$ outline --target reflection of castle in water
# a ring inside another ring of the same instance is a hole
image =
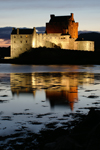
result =
[[[46,95],[46,99],[50,101],[51,108],[52,107],[56,105],[63,106],[69,105],[73,111],[74,103],[78,101],[78,85],[83,84],[89,84],[94,82],[94,76],[93,74],[85,73],[48,73],[34,73],[30,74],[20,73],[11,73],[10,76],[11,85],[11,89],[13,94],[18,93],[16,94],[23,93],[33,93],[34,97],[37,90],[44,90]]]

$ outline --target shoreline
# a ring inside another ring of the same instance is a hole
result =
[[[75,115],[80,118],[79,121],[74,121],[70,124],[66,123],[63,127],[54,128],[55,126],[53,123],[49,125],[49,127],[50,128],[41,130],[38,134],[34,133],[31,132],[23,126],[23,128],[18,131],[17,130],[15,134],[11,134],[7,136],[0,136],[0,142],[1,144],[0,149],[2,150],[7,148],[10,149],[16,149],[14,150],[21,149],[25,149],[44,150],[63,150],[61,149],[66,150],[74,149],[75,150],[83,150],[85,149],[90,150],[99,149],[100,147],[99,140],[100,142],[100,110],[96,110],[95,108],[90,108],[90,110],[88,114],[87,115],[76,113]],[[1,140],[2,141],[4,142],[5,140],[8,141],[6,144],[2,144]],[[63,128],[67,126],[69,128],[65,129]],[[76,126],[73,128],[71,127]]]
[[[19,57],[12,59],[1,59],[0,62],[1,63],[19,64],[27,64],[31,65],[29,64],[40,65],[68,65],[66,64],[71,65],[100,65],[100,60],[99,55],[100,57],[100,52],[93,51],[95,52],[89,51],[83,51],[67,50],[59,49],[43,48],[36,48],[34,49],[29,50],[31,51],[27,51],[19,56]]]

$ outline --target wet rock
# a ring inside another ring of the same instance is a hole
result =
[[[47,107],[49,106],[43,105],[41,106],[43,107]]]
[[[33,113],[13,113],[13,115],[33,115]]]
[[[4,103],[8,102],[8,100],[0,100],[0,103]]]
[[[28,123],[35,125],[39,125],[43,123],[40,122],[34,121],[28,121]]]
[[[90,108],[89,114],[85,115],[80,114],[76,113],[75,115],[72,115],[77,118],[77,117],[79,118],[79,122],[76,118],[76,120],[75,122],[70,122],[70,125],[76,124],[76,125],[73,129],[69,128],[68,129],[64,129],[61,127],[54,129],[56,128],[51,129],[51,128],[43,130],[40,131],[39,134],[30,133],[30,132],[26,134],[25,127],[26,126],[22,126],[24,130],[24,132],[18,131],[16,134],[8,136],[2,137],[0,137],[0,141],[2,141],[13,138],[7,144],[1,145],[0,149],[6,149],[10,146],[11,149],[26,149],[45,150],[86,150],[99,150],[100,148],[100,111],[93,108]],[[55,126],[56,124],[58,122],[55,122]],[[50,125],[49,123],[48,125]],[[80,121],[81,120],[81,123]]]
[[[2,116],[2,120],[5,120],[12,121],[12,120],[11,116]]]
[[[45,150],[53,150],[55,148],[56,144],[56,142],[51,142],[53,143],[49,143],[45,144],[44,149]]]
[[[63,136],[56,139],[56,145],[54,149],[55,150],[70,150],[74,149],[75,150],[79,150],[80,149],[81,150],[82,146],[75,140],[71,138],[66,135],[67,136]]]
[[[94,95],[90,95],[86,98],[98,98],[99,96]]]
[[[26,109],[23,111],[28,111],[30,109]]]
[[[69,114],[64,114],[63,117],[69,117]]]
[[[0,97],[8,97],[8,95],[1,95]]]
[[[94,104],[100,104],[100,102],[93,102],[95,103],[91,103]]]
[[[91,109],[87,116],[85,120],[84,120],[76,127],[75,127],[70,135],[71,137],[72,138],[78,141],[79,143],[84,145],[84,149],[86,149],[87,145],[91,145],[92,144],[93,146],[93,140],[94,142],[93,138],[94,140],[94,135],[97,135],[97,133],[100,133],[100,131],[99,129],[96,134],[96,131],[98,124],[100,128],[100,111],[95,110],[97,111],[95,111],[92,107]],[[95,146],[94,149],[96,149]],[[99,144],[98,142],[97,144]],[[88,149],[90,150],[90,148]],[[96,141],[96,138],[95,139]]]
[[[75,111],[79,113],[81,111],[79,110]]]
[[[58,120],[62,121],[63,120],[68,120],[65,118],[59,118]]]
[[[85,90],[85,92],[89,92],[96,91],[98,90]]]
[[[44,116],[52,115],[54,113],[47,113],[45,114],[38,114],[36,118],[42,118]]]
[[[44,100],[40,101],[43,102],[47,102]]]

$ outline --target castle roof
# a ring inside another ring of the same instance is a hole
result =
[[[19,30],[19,34],[32,34],[34,29],[18,29],[20,28],[16,29],[15,28],[13,29],[11,34],[17,34],[17,30]]]
[[[70,18],[72,16],[53,16],[55,17],[51,17],[50,22],[67,22]]]
[[[67,22],[71,19],[73,14],[71,12],[71,15],[67,16],[56,16],[52,14],[51,17],[50,21],[48,22]]]

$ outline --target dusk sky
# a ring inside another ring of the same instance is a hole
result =
[[[36,27],[45,26],[45,23],[49,21],[50,17],[50,14],[54,14],[57,16],[66,15],[70,15],[70,13],[74,13],[74,17],[76,22],[79,22],[79,30],[100,31],[100,0],[57,0],[0,0],[0,28],[3,27],[26,27],[31,28]]]

